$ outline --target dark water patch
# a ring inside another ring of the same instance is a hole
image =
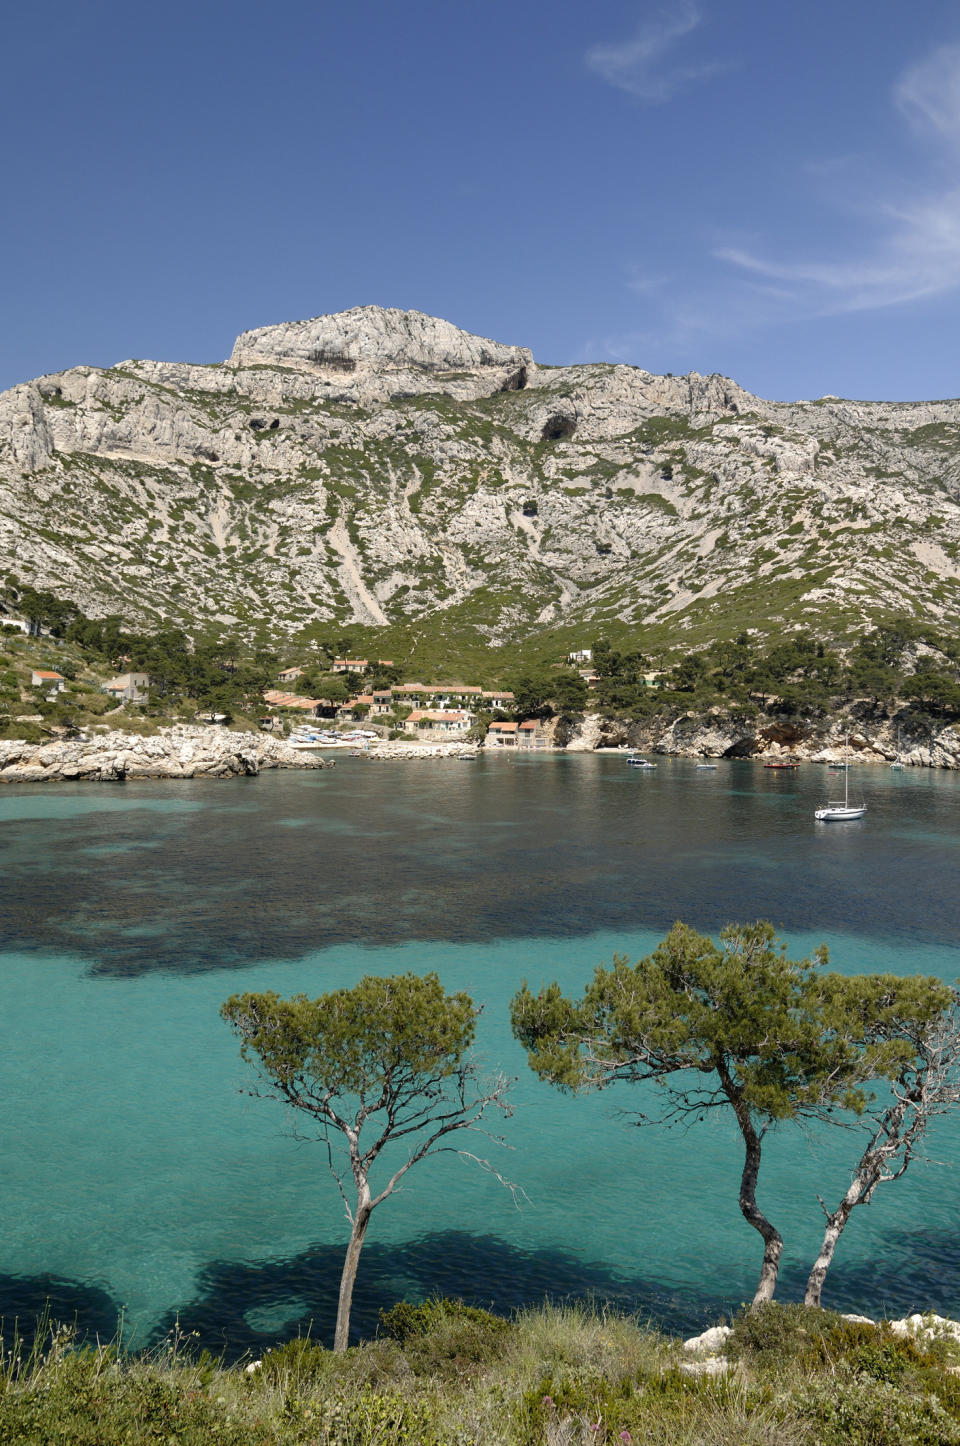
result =
[[[739,1303],[710,1290],[709,1284],[695,1294],[667,1290],[651,1279],[619,1276],[607,1266],[555,1249],[522,1250],[499,1238],[452,1231],[429,1235],[402,1245],[369,1244],[363,1249],[351,1314],[351,1343],[376,1336],[380,1311],[402,1299],[421,1300],[434,1295],[451,1297],[504,1314],[548,1301],[581,1301],[634,1314],[671,1333],[689,1334],[729,1313]],[[344,1246],[318,1244],[288,1260],[257,1262],[212,1262],[202,1269],[198,1298],[171,1311],[156,1330],[162,1340],[176,1325],[193,1335],[198,1349],[206,1348],[233,1361],[249,1353],[256,1354],[298,1334],[308,1334],[329,1347],[332,1343]]]
[[[904,779],[877,769],[859,783],[870,809],[862,825],[816,825],[811,814],[826,785],[823,769],[783,778],[744,762],[723,764],[704,789],[691,762],[663,760],[655,773],[638,775],[619,759],[588,756],[479,761],[468,769],[451,763],[374,765],[346,760],[320,778],[288,773],[220,783],[124,785],[123,808],[103,809],[94,785],[37,815],[13,820],[20,796],[15,788],[2,795],[12,820],[0,829],[0,935],[12,950],[79,953],[97,975],[128,976],[155,969],[197,972],[307,954],[340,943],[391,946],[417,941],[457,943],[667,929],[678,916],[705,930],[736,919],[768,917],[784,929],[960,944],[953,862],[960,839],[959,781],[943,776]],[[176,806],[160,807],[163,787],[175,790]]]
[[[29,1348],[38,1332],[43,1335],[49,1322],[75,1326],[79,1340],[111,1341],[117,1333],[121,1312],[120,1304],[105,1290],[93,1284],[85,1283],[51,1274],[25,1275],[0,1274],[0,1335],[8,1349],[17,1334]]]

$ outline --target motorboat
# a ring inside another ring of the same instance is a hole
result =
[[[716,771],[718,766],[714,763],[704,762],[696,763],[696,771]]]
[[[658,765],[642,757],[630,756],[625,759],[628,766],[648,770],[655,769]]]

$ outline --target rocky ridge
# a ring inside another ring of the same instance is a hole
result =
[[[960,617],[960,403],[765,402],[722,376],[661,377],[628,365],[538,366],[527,349],[482,339],[422,313],[363,306],[343,313],[243,332],[226,363],[209,365],[130,360],[108,369],[79,366],[0,393],[0,547],[19,578],[70,596],[93,616],[114,612],[144,623],[213,621],[244,630],[266,621],[280,634],[316,621],[464,626],[494,645],[548,623],[593,635],[610,624],[643,624],[665,635],[783,622],[830,627],[904,609],[953,626]]]

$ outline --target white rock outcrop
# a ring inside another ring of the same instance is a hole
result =
[[[712,1354],[720,1351],[732,1332],[732,1328],[723,1324],[709,1328],[697,1336],[684,1340],[683,1347],[685,1351]]]
[[[182,725],[146,737],[113,731],[87,739],[67,739],[38,744],[21,741],[0,740],[0,783],[84,781],[115,782],[138,779],[162,779],[221,778],[256,774],[272,768],[314,768],[328,766],[314,755],[301,753],[270,735]]]
[[[237,339],[230,359],[231,365],[270,364],[293,365],[309,369],[351,373],[359,369],[380,371],[419,367],[427,371],[531,366],[533,357],[527,348],[512,347],[463,331],[447,321],[419,312],[372,306],[364,306],[307,320],[273,325],[242,333]]]

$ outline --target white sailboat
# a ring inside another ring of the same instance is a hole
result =
[[[905,766],[900,758],[901,746],[901,729],[898,725],[897,734],[897,756],[895,761],[891,763],[890,767],[895,770],[903,770]]]
[[[849,767],[847,758],[848,744],[848,738],[845,738],[844,765],[844,799],[842,803],[838,801],[829,801],[815,810],[815,819],[819,821],[843,821],[859,819],[865,815],[866,809],[864,804],[851,805],[849,799]]]

